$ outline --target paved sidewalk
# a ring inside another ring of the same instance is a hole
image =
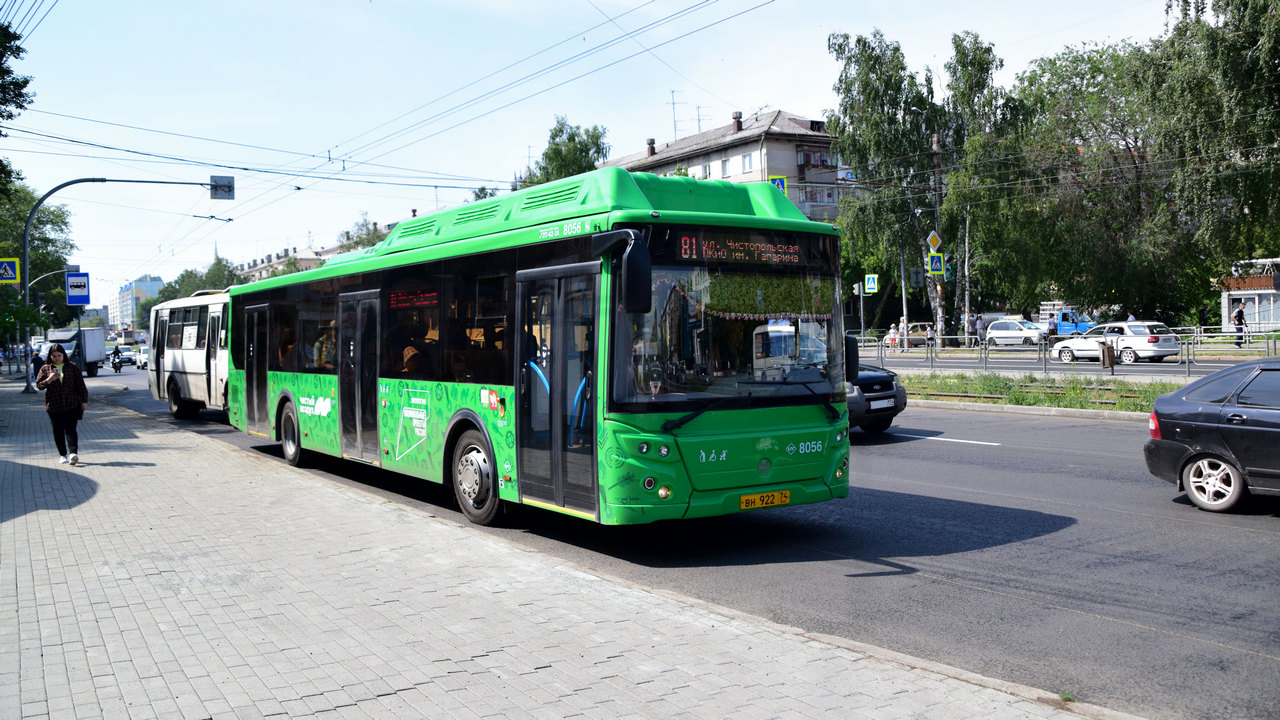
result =
[[[1062,703],[1050,693],[988,679],[839,639],[810,635],[743,615],[602,578],[562,562],[186,431],[93,400],[81,429],[81,466],[59,465],[39,395],[22,394],[21,377],[0,378],[0,718],[203,718],[207,717],[434,718],[826,718],[905,719],[1129,717],[1094,706]]]

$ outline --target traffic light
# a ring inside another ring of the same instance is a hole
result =
[[[947,253],[944,257],[944,280],[950,280],[953,276],[953,256]]]

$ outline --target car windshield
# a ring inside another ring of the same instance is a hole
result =
[[[1035,325],[1027,321],[1019,321],[1019,325],[1024,329],[1031,330],[1038,330],[1039,328]]]
[[[1108,327],[1106,326],[1096,326],[1085,333],[1086,337],[1095,338],[1099,338],[1106,334]]]
[[[757,231],[690,228],[668,231],[656,228],[649,242],[652,255],[652,309],[647,313],[622,313],[615,326],[613,400],[632,410],[695,408],[708,400],[733,400],[751,404],[813,403],[844,394],[842,336],[838,280],[823,258],[836,256],[835,243],[825,236],[767,234]],[[717,250],[759,245],[777,249],[782,242],[793,250],[795,259],[784,262],[750,262],[718,257]],[[690,234],[699,237],[687,245]]]

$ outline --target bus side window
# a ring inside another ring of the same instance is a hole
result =
[[[201,349],[205,349],[207,345],[208,317],[209,318],[208,307],[200,307],[197,326],[197,348]]]

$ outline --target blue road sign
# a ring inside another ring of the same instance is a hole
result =
[[[944,255],[941,253],[930,253],[928,257],[929,261],[929,267],[928,272],[932,275],[941,275],[945,273],[944,260]]]
[[[90,304],[89,273],[67,273],[66,278],[66,301],[67,305],[86,305]]]
[[[878,274],[867,274],[864,278],[864,290],[866,294],[875,294],[878,290]]]
[[[13,258],[0,259],[0,284],[16,284],[20,282],[19,263],[18,259]]]

